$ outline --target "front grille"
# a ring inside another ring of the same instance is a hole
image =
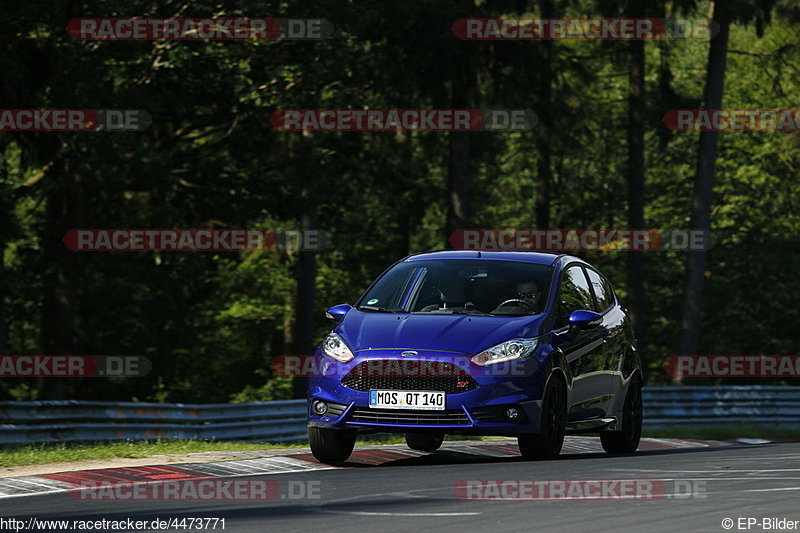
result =
[[[463,410],[424,411],[381,409],[374,409],[359,407],[355,407],[349,422],[364,422],[409,425],[470,425],[469,420]]]
[[[380,360],[362,362],[351,370],[341,381],[342,385],[349,388],[364,392],[376,389],[381,390],[442,391],[448,394],[456,394],[470,391],[478,388],[478,383],[465,371],[460,367],[449,362],[425,361],[408,361]]]

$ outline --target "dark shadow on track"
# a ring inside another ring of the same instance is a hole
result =
[[[153,502],[160,504],[159,508],[151,510],[136,510],[109,512],[98,508],[89,513],[85,511],[38,513],[34,516],[40,521],[68,520],[73,521],[95,521],[103,519],[109,521],[145,521],[149,524],[154,520],[187,520],[198,517],[209,518],[224,518],[230,522],[241,520],[265,520],[291,517],[306,518],[311,514],[321,516],[325,511],[329,513],[344,512],[364,512],[375,511],[377,507],[382,512],[425,512],[420,509],[421,504],[434,506],[430,511],[435,511],[438,503],[452,503],[455,499],[430,497],[424,498],[372,498],[366,495],[363,500],[322,503],[298,502],[294,504],[285,504],[275,505],[273,500],[270,505],[254,502],[199,502],[203,507],[193,510],[173,510],[169,508],[169,502]],[[27,520],[29,515],[21,515],[14,517],[20,520]],[[233,524],[228,522],[226,529],[234,529]],[[222,526],[218,523],[217,530],[221,530]],[[214,529],[210,525],[207,530]],[[197,523],[192,529],[197,529]]]
[[[340,466],[352,468],[379,468],[405,466],[434,466],[454,464],[479,464],[528,462],[535,465],[538,461],[524,461],[521,456],[498,457],[487,455],[474,454],[456,451],[450,451],[445,449],[423,456],[402,458],[391,460],[378,464],[372,464],[349,461],[342,464]],[[768,444],[759,445],[730,445],[709,447],[644,450],[629,454],[622,454],[610,455],[603,452],[587,452],[563,454],[556,461],[589,460],[607,460],[613,458],[638,457],[723,452],[734,449],[761,448],[775,446]]]

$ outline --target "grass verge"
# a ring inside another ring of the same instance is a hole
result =
[[[24,445],[0,449],[0,467],[7,467],[54,463],[77,462],[95,460],[108,460],[120,458],[142,458],[160,455],[184,454],[202,452],[248,451],[308,447],[308,441],[300,441],[289,443],[234,442],[181,440],[179,441],[131,441],[107,443],[68,443]],[[800,439],[797,431],[767,428],[759,425],[736,425],[731,427],[687,428],[678,426],[656,431],[644,431],[643,437],[666,438],[684,438],[704,440],[731,440],[739,438],[756,438],[780,441]],[[390,444],[400,444],[405,442],[404,436],[396,434],[377,434],[359,439],[357,445]],[[455,435],[447,436],[445,440],[473,440],[492,439],[492,437],[471,437]]]
[[[183,454],[201,452],[246,451],[308,447],[308,441],[300,441],[287,443],[241,442],[179,440],[175,441],[132,441],[105,443],[74,443],[34,444],[0,448],[0,467],[24,466],[29,465],[97,460],[107,460],[121,458],[143,458],[158,455]],[[358,445],[383,444],[397,444],[405,442],[404,436],[387,434],[370,436],[358,440]],[[477,437],[448,436],[447,440],[469,440]]]

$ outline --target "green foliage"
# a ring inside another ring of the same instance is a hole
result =
[[[235,403],[264,401],[270,401],[291,399],[293,394],[292,387],[292,378],[274,377],[264,385],[257,388],[248,384],[241,392],[231,395],[231,401]]]
[[[321,312],[330,305],[354,301],[376,274],[407,253],[446,246],[448,136],[440,133],[328,133],[312,136],[276,131],[269,123],[269,114],[278,108],[452,107],[460,58],[469,57],[477,73],[473,98],[477,107],[531,108],[541,115],[542,42],[462,42],[451,36],[452,21],[461,16],[518,16],[515,6],[498,2],[367,2],[323,0],[310,7],[265,1],[254,14],[246,2],[193,3],[194,16],[325,16],[335,24],[336,39],[319,42],[99,42],[71,40],[63,31],[65,4],[32,0],[20,3],[6,19],[15,31],[5,32],[0,91],[5,107],[145,108],[155,118],[144,133],[0,133],[1,298],[5,323],[0,340],[6,353],[41,353],[49,329],[43,328],[44,296],[59,266],[46,253],[48,241],[62,239],[65,221],[46,212],[55,194],[79,190],[81,197],[80,226],[100,228],[296,228],[301,215],[313,211],[332,245],[316,255],[315,339],[319,340],[330,329]],[[70,279],[76,317],[71,326],[85,354],[145,354],[154,363],[151,375],[136,379],[80,381],[69,385],[68,397],[83,399],[200,402],[267,400],[290,397],[292,384],[269,374],[269,360],[291,351],[296,304],[298,254],[273,252],[178,253],[120,252],[72,254],[61,259],[79,273]],[[548,139],[553,152],[552,228],[623,227],[626,220],[626,133],[627,57],[618,43],[571,41],[553,43],[553,128],[521,133],[475,133],[471,135],[471,227],[534,228],[539,141]],[[721,135],[712,223],[718,242],[709,256],[702,344],[704,353],[798,353],[797,271],[800,185],[797,134],[732,132]],[[668,108],[697,106],[703,89],[708,42],[690,40],[647,43],[647,226],[664,229],[687,227],[698,134],[667,131],[660,119]],[[752,27],[733,25],[725,98],[726,108],[797,108],[799,45],[791,10],[786,9],[758,37]],[[648,383],[668,383],[660,364],[674,352],[681,314],[684,256],[677,252],[653,252],[646,257]],[[138,0],[100,2],[80,1],[81,16],[174,16],[169,7]],[[626,296],[624,251],[582,254],[606,272],[622,296]],[[2,380],[0,398],[36,398],[36,384],[29,380]],[[589,1],[568,3],[564,16],[596,16],[599,8]],[[679,3],[687,17],[703,14],[708,6]],[[752,14],[755,25],[770,18]]]

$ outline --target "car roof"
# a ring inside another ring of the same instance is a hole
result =
[[[424,252],[412,255],[404,259],[404,262],[423,260],[440,259],[472,259],[479,258],[493,260],[503,260],[525,262],[547,265],[552,265],[561,258],[568,258],[581,261],[579,258],[574,258],[560,253],[541,251],[495,251],[473,250],[438,250],[440,251]]]

